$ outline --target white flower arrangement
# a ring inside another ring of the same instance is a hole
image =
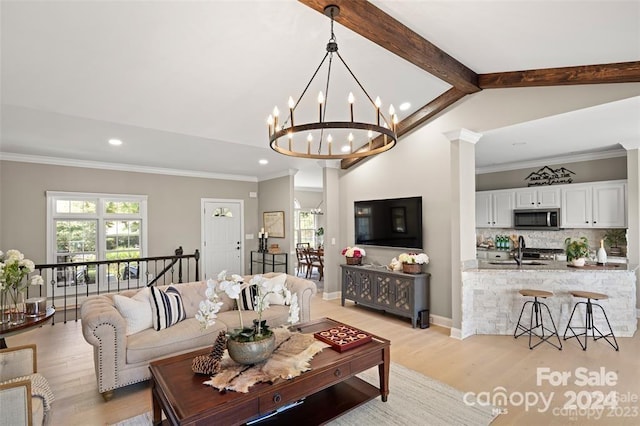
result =
[[[29,284],[34,285],[43,285],[43,278],[39,275],[32,275],[28,281],[24,279],[35,270],[35,265],[33,261],[24,258],[24,256],[20,251],[11,249],[4,253],[0,250],[0,291],[12,290],[15,292],[21,292],[25,290]]]
[[[243,322],[241,304],[237,303],[241,330],[235,334],[231,334],[230,338],[247,341],[259,340],[263,336],[269,336],[271,332],[262,320],[262,312],[269,307],[269,294],[281,294],[284,298],[284,303],[289,306],[289,313],[288,322],[293,324],[299,322],[299,309],[297,294],[292,294],[290,290],[280,284],[276,284],[260,275],[253,276],[249,282],[245,284],[242,276],[235,274],[228,278],[225,270],[219,273],[216,281],[211,279],[207,280],[206,298],[200,302],[198,311],[195,316],[203,329],[213,325],[223,304],[219,298],[219,293],[225,292],[231,299],[238,300],[242,291],[247,287],[255,286],[257,291],[254,302],[254,309],[258,314],[258,319],[255,323],[253,328],[245,328]]]
[[[429,258],[426,254],[422,253],[419,254],[415,253],[403,253],[398,256],[398,261],[402,263],[413,264],[429,264]]]

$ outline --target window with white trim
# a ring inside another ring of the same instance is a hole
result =
[[[317,233],[318,224],[317,215],[315,215],[308,210],[302,209],[298,200],[294,198],[294,229],[295,233],[294,240],[296,247],[298,243],[307,243],[312,247],[317,247],[322,242],[321,238]]]
[[[47,191],[47,263],[85,262],[99,260],[113,260],[146,257],[147,196],[138,195],[55,192]],[[57,286],[104,283],[130,271],[118,271],[114,264],[109,268],[81,267],[57,272]]]

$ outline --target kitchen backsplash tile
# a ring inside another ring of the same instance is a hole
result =
[[[517,230],[513,229],[501,229],[493,228],[491,229],[476,229],[476,236],[477,244],[486,241],[490,238],[495,240],[496,235],[520,235],[524,236],[527,247],[544,248],[559,248],[564,249],[564,242],[566,238],[570,237],[574,239],[585,236],[588,240],[591,250],[597,250],[600,244],[600,240],[603,239],[607,229],[562,229],[558,231]],[[606,241],[604,247],[608,248]]]

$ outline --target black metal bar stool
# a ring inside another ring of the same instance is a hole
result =
[[[586,302],[577,302],[573,309],[563,336],[564,341],[570,338],[576,338],[583,350],[587,350],[587,342],[589,330],[591,330],[591,335],[594,341],[603,338],[618,352],[619,347],[605,311],[601,305],[592,302],[591,300],[605,300],[609,298],[605,294],[583,291],[569,291],[573,297],[588,299]],[[593,307],[597,307],[601,310],[605,320],[609,329],[609,333],[603,334],[595,325],[593,319]],[[571,322],[578,306],[581,305],[586,305],[585,327],[577,327],[571,326]],[[565,337],[570,329],[573,336]],[[583,344],[579,337],[585,335]],[[584,332],[576,334],[576,330],[584,330]],[[613,342],[609,339],[612,338]]]
[[[554,322],[548,306],[544,303],[539,301],[538,298],[545,298],[553,296],[552,292],[540,290],[523,289],[518,292],[523,296],[535,298],[532,300],[528,300],[523,305],[514,334],[515,339],[527,333],[529,337],[529,348],[533,349],[542,343],[546,342],[562,351],[562,345]],[[525,308],[529,304],[531,304],[531,312],[528,328],[526,323],[522,325],[522,319]],[[544,325],[543,318],[543,306],[546,310],[550,321],[553,328],[549,328]],[[538,337],[541,340],[532,346],[532,336]],[[548,340],[555,335],[558,341],[558,345]]]

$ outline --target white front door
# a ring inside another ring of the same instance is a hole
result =
[[[243,265],[244,254],[243,245],[243,200],[211,200],[203,199],[202,203],[203,207],[201,211],[203,212],[202,224],[203,232],[202,253],[203,279],[214,278],[224,269],[230,274],[244,274]]]

